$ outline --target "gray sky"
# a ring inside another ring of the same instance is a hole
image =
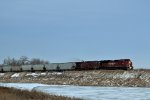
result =
[[[136,68],[150,68],[149,63],[150,55],[149,50],[150,52],[150,38],[149,40],[150,34],[150,1],[148,0],[52,0],[43,0],[45,1],[37,0],[0,0],[0,43],[1,47],[0,52],[0,62],[2,63],[3,59],[9,57],[13,57],[18,58],[21,56],[26,56],[30,58],[39,58],[47,60],[51,62],[63,62],[83,60],[94,60],[115,59],[130,58]]]

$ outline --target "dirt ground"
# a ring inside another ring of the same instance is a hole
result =
[[[91,86],[115,86],[122,87],[120,86],[129,87],[150,87],[150,70],[132,70],[128,71],[124,70],[93,70],[89,71],[73,71],[55,72],[34,72],[36,73],[28,72],[14,72],[0,73],[0,82],[13,82],[32,83],[40,83],[58,85],[72,85]]]

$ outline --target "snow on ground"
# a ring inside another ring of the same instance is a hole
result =
[[[43,76],[46,76],[46,73],[42,73],[39,75]]]
[[[51,72],[53,73],[48,73],[48,75],[62,75],[64,73],[60,72]]]
[[[14,78],[19,77],[20,73],[16,73],[12,75],[11,78]]]
[[[0,77],[3,77],[5,74],[6,73],[0,73]]]
[[[29,73],[24,76],[29,76],[36,77],[40,76],[40,74],[34,73]]]
[[[138,73],[126,72],[122,73],[110,73],[104,74],[106,73],[100,74],[100,77],[105,78],[111,78],[115,79],[120,78],[125,79],[132,78],[136,78],[138,75]]]
[[[37,77],[41,76],[45,76],[48,74],[47,73],[27,73],[25,76]],[[48,73],[49,76],[50,75],[61,75],[63,73],[59,72],[50,72],[52,73]]]
[[[150,88],[146,88],[124,87],[106,87],[88,86],[80,86],[62,85],[48,85],[33,83],[0,83],[0,86],[10,87],[14,87],[19,89],[34,90],[39,91],[50,94],[60,95],[72,97],[76,97],[81,98],[87,100],[150,100]]]

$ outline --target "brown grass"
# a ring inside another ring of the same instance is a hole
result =
[[[80,100],[78,99],[72,98],[60,96],[52,95],[45,94],[40,92],[32,91],[31,92],[26,90],[21,90],[12,88],[0,87],[0,100]]]

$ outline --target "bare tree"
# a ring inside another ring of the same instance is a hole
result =
[[[12,59],[9,57],[7,58],[5,58],[3,62],[3,65],[10,65],[12,63]]]
[[[17,66],[31,64],[31,65],[42,64],[49,64],[49,62],[47,61],[42,60],[38,58],[34,58],[30,60],[27,59],[29,58],[25,56],[21,56],[23,57],[20,57],[19,61],[18,59],[7,57],[9,58],[4,59],[3,64],[4,65]]]
[[[5,59],[4,60],[3,65],[8,65],[15,66],[19,65],[19,61],[14,58],[9,58],[9,57]]]
[[[20,60],[21,65],[24,65],[29,63],[28,57],[24,56],[22,56],[21,55]]]
[[[38,58],[33,58],[32,60],[31,58],[30,64],[34,65],[39,64],[48,64],[50,62],[42,60]]]

